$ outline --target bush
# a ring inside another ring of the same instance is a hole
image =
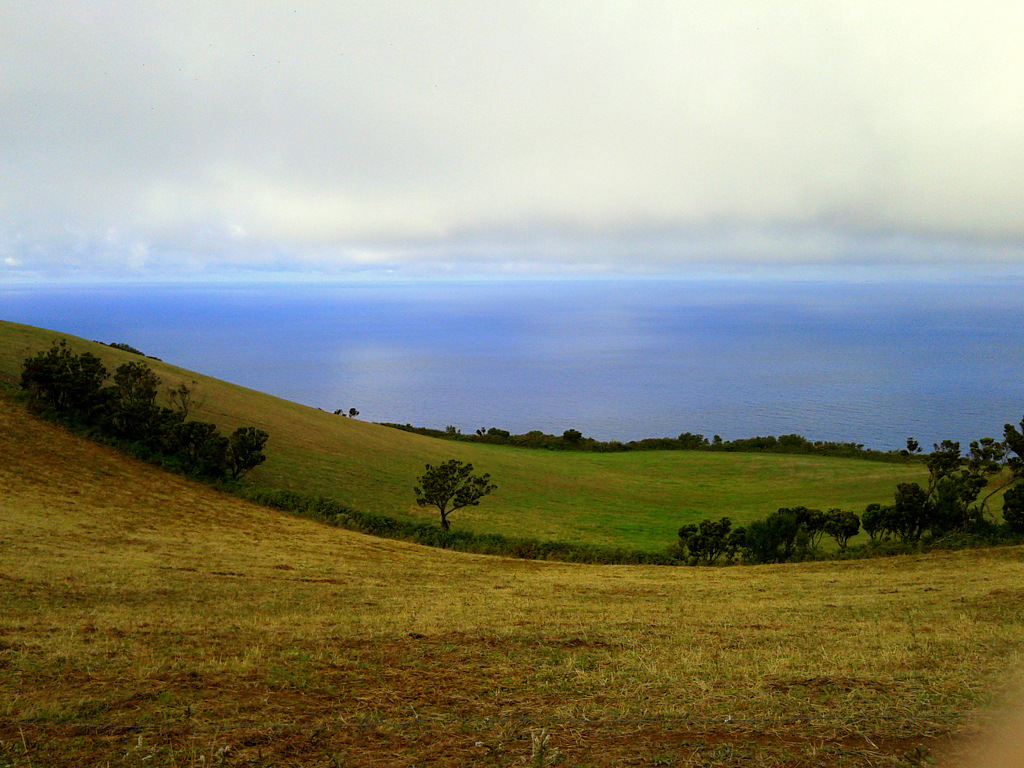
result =
[[[831,509],[826,515],[823,531],[835,540],[841,551],[846,549],[849,539],[858,534],[861,526],[860,518],[855,513],[843,511],[839,509]]]
[[[108,375],[106,369],[98,358],[88,352],[77,356],[67,347],[66,339],[59,342],[54,342],[49,350],[26,359],[23,364],[20,386],[28,395],[31,404],[39,410],[53,412],[59,416],[76,422],[87,423],[92,420],[101,401],[101,387]]]
[[[175,408],[162,407],[156,404],[161,380],[143,361],[122,364],[115,370],[112,386],[103,386],[109,375],[98,358],[88,353],[77,355],[71,352],[64,339],[49,349],[24,360],[20,384],[34,409],[83,431],[90,438],[104,442],[142,460],[159,464],[166,469],[209,479],[220,479],[227,475],[236,480],[266,459],[262,449],[268,438],[267,433],[251,427],[238,428],[229,438],[221,437],[214,424],[186,420],[191,401],[191,391],[184,384],[170,392],[169,401]],[[112,345],[124,350],[126,345]]]
[[[1024,485],[1017,485],[1006,491],[1003,498],[1003,516],[1005,521],[1011,532],[1019,534],[1024,534]]]
[[[748,561],[755,563],[777,563],[785,562],[791,558],[796,548],[796,541],[800,528],[795,515],[787,510],[780,510],[764,519],[754,522],[747,528],[745,549]]]
[[[681,527],[678,532],[679,540],[669,554],[691,565],[705,564],[714,565],[723,555],[728,562],[733,559],[739,549],[745,545],[746,533],[744,528],[733,529],[730,518],[724,517],[717,521],[705,519],[699,525],[691,524]]]

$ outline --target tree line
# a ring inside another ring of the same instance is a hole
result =
[[[687,450],[737,452],[754,452],[851,457],[882,461],[899,462],[911,460],[911,455],[907,450],[883,451],[868,449],[862,444],[851,442],[813,441],[797,434],[725,440],[716,435],[709,439],[705,435],[685,432],[676,437],[648,438],[632,441],[602,441],[584,436],[578,429],[567,429],[560,435],[547,434],[537,429],[519,435],[498,427],[480,428],[472,433],[465,434],[452,424],[443,430],[386,422],[380,425],[427,436],[451,440],[527,448],[601,453],[658,450]]]
[[[145,362],[137,361],[121,364],[111,375],[98,357],[88,352],[76,354],[62,341],[53,343],[49,349],[28,358],[23,363],[20,385],[33,409],[44,416],[87,431],[90,435],[114,444],[141,458],[161,464],[168,469],[208,479],[239,479],[266,459],[263,450],[269,434],[252,426],[240,427],[227,437],[221,435],[215,424],[189,419],[190,412],[195,406],[193,390],[184,384],[166,391],[167,407],[157,403],[162,381]],[[110,345],[133,352],[138,351],[123,345]]]
[[[890,543],[889,550],[906,550],[923,543],[935,545],[974,542],[1019,541],[1024,532],[1024,432],[1024,418],[1019,427],[1006,423],[1002,442],[987,438],[971,442],[965,455],[958,442],[947,440],[933,445],[933,451],[923,457],[928,471],[928,483],[898,483],[891,504],[869,504],[861,515],[839,509],[824,511],[805,507],[783,508],[745,527],[733,527],[729,517],[682,526],[668,552],[678,560],[691,565],[713,565],[721,562],[776,563],[814,558],[825,535],[834,539],[839,552],[845,552],[851,539],[863,530],[869,537],[868,551]],[[1002,524],[998,523],[988,502],[1002,490]],[[915,455],[922,453],[916,440],[908,438],[906,454]]]

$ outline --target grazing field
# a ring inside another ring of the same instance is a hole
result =
[[[1024,643],[1024,549],[1017,547],[848,562],[704,569],[566,565],[470,556],[378,540],[260,508],[131,460],[29,417],[20,406],[0,398],[0,766],[538,766],[950,766],[985,705],[1021,672]]]
[[[727,515],[741,525],[783,507],[841,508],[860,513],[869,502],[890,502],[897,482],[920,480],[926,475],[921,464],[893,464],[827,457],[695,452],[649,452],[594,454],[521,449],[444,441],[337,416],[203,376],[153,360],[147,361],[168,387],[186,383],[195,389],[200,405],[194,417],[217,423],[225,433],[246,423],[270,432],[266,463],[249,477],[256,484],[330,496],[358,509],[411,519],[434,520],[436,515],[415,505],[412,488],[426,464],[453,458],[472,462],[477,470],[490,473],[499,490],[477,507],[456,512],[451,523],[476,531],[660,551],[675,541],[679,525]],[[23,360],[65,335],[0,321],[0,381],[16,384]],[[90,351],[102,358],[109,369],[139,357],[85,340],[66,337],[76,351]]]

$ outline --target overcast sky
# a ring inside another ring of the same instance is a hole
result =
[[[0,280],[199,276],[560,274],[681,273],[697,269],[853,264],[926,268],[954,264],[1020,271],[1024,254],[1024,3],[1013,2],[633,2],[626,0],[267,2],[165,0],[41,3],[13,1],[0,4]]]

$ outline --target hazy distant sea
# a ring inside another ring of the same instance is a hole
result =
[[[1004,422],[1019,422],[1024,412],[1024,288],[1020,282],[852,282],[709,280],[551,281],[228,286],[0,287],[0,317],[106,342],[125,342],[171,363],[326,410],[358,408],[363,419],[470,431],[494,425],[517,433],[535,429],[558,434],[571,426],[595,438],[624,440],[692,432],[731,438],[798,433],[812,439],[851,441],[882,449],[902,447],[909,435],[926,444],[945,438],[1001,437]]]

